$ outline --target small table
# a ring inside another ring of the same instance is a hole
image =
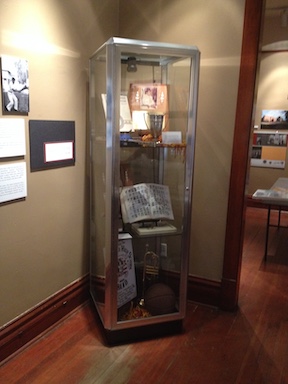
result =
[[[278,206],[278,223],[277,227],[280,228],[281,214],[281,208],[288,205],[288,178],[279,178],[273,185],[270,189],[266,190],[262,189],[258,189],[253,195],[252,198],[256,200],[261,201],[268,205],[268,209],[266,229],[265,248],[264,260],[267,261],[267,254],[269,234],[269,228],[276,225],[270,224],[270,215],[272,206]]]

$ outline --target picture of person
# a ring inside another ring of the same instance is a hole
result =
[[[5,108],[10,112],[11,110],[18,111],[18,98],[15,96],[13,88],[13,79],[11,74],[10,71],[4,70],[2,72],[2,83]],[[7,96],[6,98],[4,97]]]
[[[271,136],[270,134],[267,142],[267,145],[275,145],[275,135],[271,134]]]
[[[283,146],[287,146],[287,135],[285,134],[280,134],[279,137],[279,145]]]
[[[4,114],[11,113],[23,113],[25,114],[29,112],[29,87],[28,68],[28,64],[26,60],[8,56],[2,56],[1,60],[2,72],[2,96],[3,112]]]
[[[284,110],[263,110],[262,112],[261,121],[264,122],[272,123],[273,122],[283,122],[288,120],[288,111]]]
[[[262,148],[260,147],[252,147],[252,158],[255,159],[261,159],[262,152]]]
[[[143,92],[141,100],[141,107],[148,108],[156,108],[157,100],[157,88],[152,88],[148,87],[143,89]]]

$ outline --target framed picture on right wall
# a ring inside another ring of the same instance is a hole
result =
[[[257,167],[270,168],[275,168],[284,169],[285,167],[287,147],[287,135],[284,131],[266,130],[255,130],[253,136],[253,142],[251,158],[251,166]]]
[[[261,129],[287,129],[288,131],[288,110],[262,110],[261,119]]]

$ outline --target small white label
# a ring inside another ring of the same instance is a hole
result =
[[[162,143],[165,144],[181,144],[182,142],[182,133],[179,131],[169,131],[165,132],[166,131],[162,132]]]

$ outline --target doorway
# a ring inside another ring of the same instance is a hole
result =
[[[265,9],[282,10],[288,8],[288,0],[246,0],[243,33],[243,38],[240,71],[234,138],[231,171],[226,233],[222,280],[221,284],[220,307],[226,310],[233,310],[237,307],[238,299],[244,235],[247,184],[250,168],[250,158],[249,154],[252,135],[252,128],[254,125],[254,118],[256,102],[256,96],[258,89],[258,77],[260,61],[260,56],[259,51],[264,23],[264,13]],[[288,10],[287,12],[287,25],[288,23]]]
[[[259,60],[259,50],[262,28],[262,23],[265,4],[265,0],[246,0],[245,7],[242,47],[239,82],[237,104],[235,123],[230,182],[226,230],[225,246],[223,268],[220,297],[220,308],[231,311],[236,309],[238,301],[243,244],[245,217],[245,210],[246,204],[245,197],[249,167],[248,163],[251,132],[251,128],[253,125],[253,116],[255,104],[255,92],[257,89],[257,76]]]

